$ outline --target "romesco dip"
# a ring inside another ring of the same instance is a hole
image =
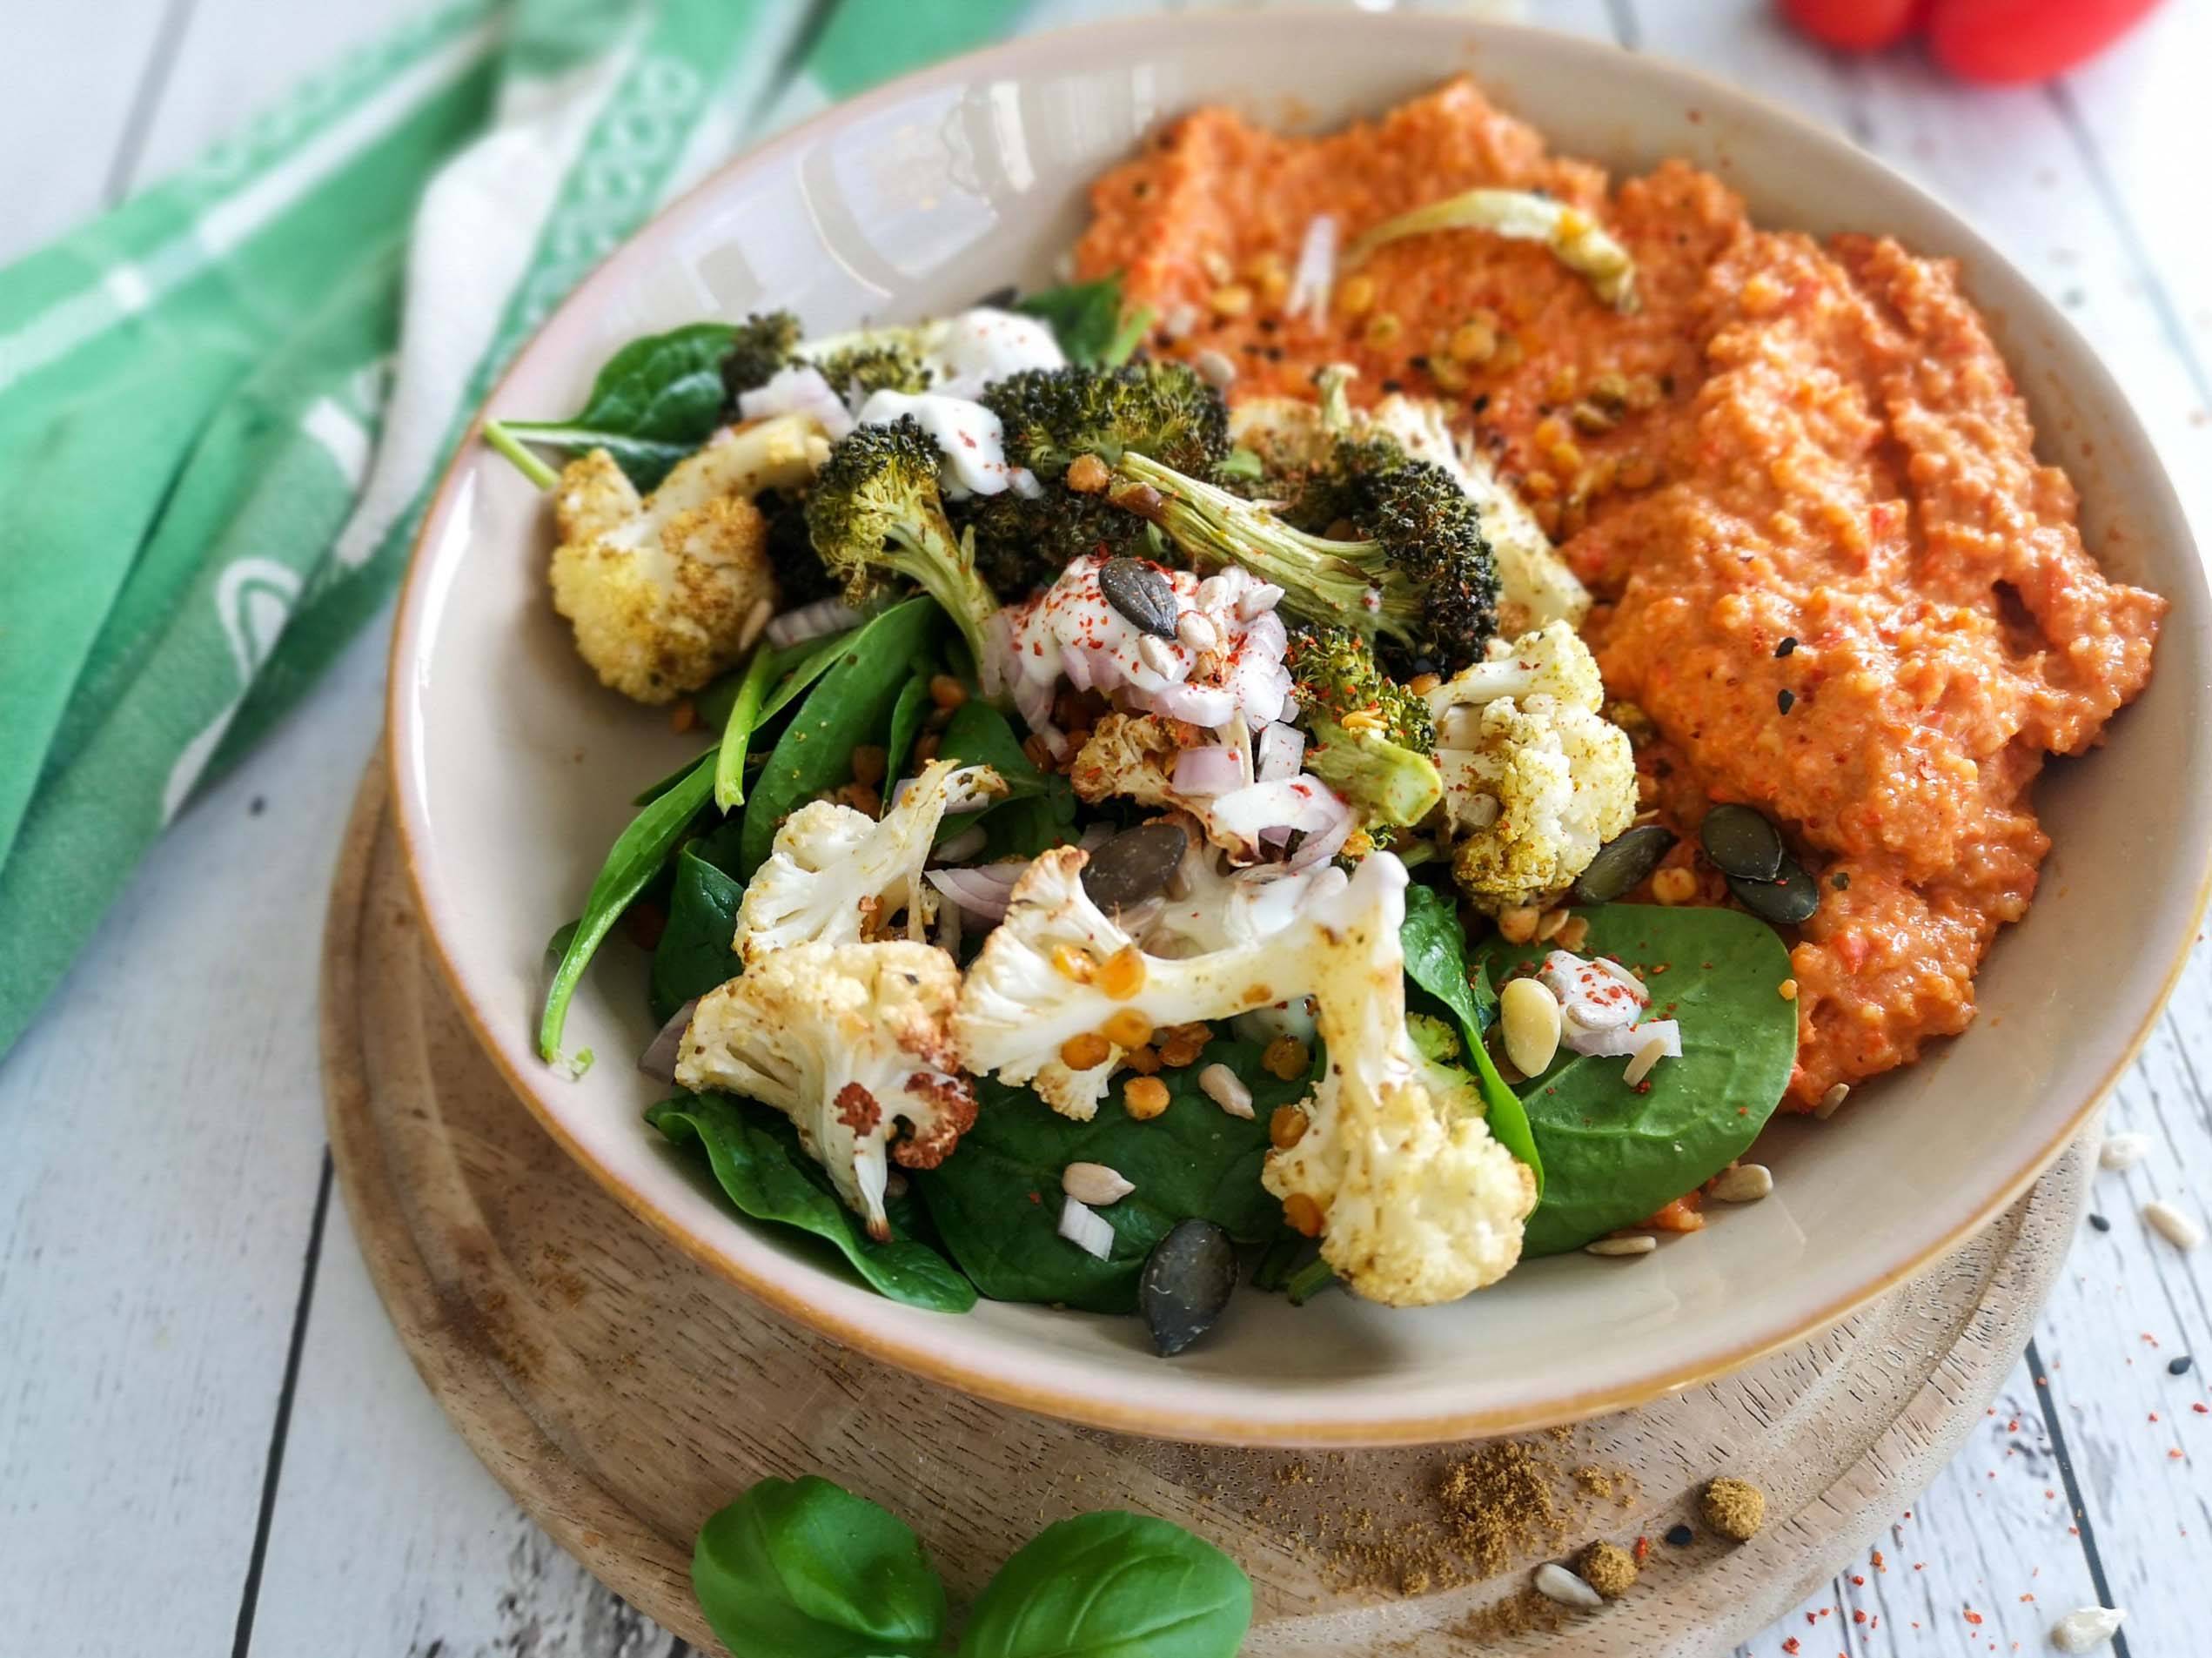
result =
[[[1077,274],[1122,272],[1126,296],[1164,319],[1152,350],[1235,370],[1230,394],[1307,394],[1317,367],[1351,363],[1356,401],[1398,391],[1444,402],[1459,431],[1487,451],[1598,600],[1585,626],[1612,695],[1649,716],[1638,758],[1647,805],[1685,837],[1661,871],[1693,872],[1699,900],[1726,902],[1726,886],[1692,851],[1699,821],[1714,802],[1745,802],[1780,824],[1820,893],[1792,950],[1800,1040],[1788,1104],[1810,1110],[1833,1088],[1903,1064],[1974,1017],[1973,975],[2000,926],[2026,913],[2047,847],[2030,796],[2046,755],[2082,753],[2147,681],[2164,600],[2107,579],[2082,546],[2070,481],[2035,459],[2026,407],[1951,261],[1920,258],[1888,238],[1760,231],[1719,181],[1677,161],[1612,188],[1600,169],[1547,153],[1540,138],[1463,81],[1326,138],[1284,138],[1219,109],[1187,117],[1096,185]],[[1633,255],[1635,309],[1613,307],[1541,244],[1451,230],[1391,240],[1333,282],[1326,315],[1285,316],[1292,275],[1317,218],[1332,220],[1340,246],[1391,216],[1484,185],[1541,192],[1591,217]]]

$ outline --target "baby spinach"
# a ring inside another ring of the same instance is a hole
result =
[[[734,1658],[914,1658],[944,1650],[947,1594],[915,1534],[888,1511],[816,1476],[761,1481],[705,1522],[694,1549],[693,1582],[702,1612]],[[1154,1517],[1109,1511],[1076,1516],[1049,1527],[1009,1560],[975,1601],[955,1658],[1233,1658],[1249,1627],[1253,1601],[1249,1578],[1230,1556],[1182,1528]]]
[[[1047,322],[1069,361],[1081,365],[1114,367],[1127,360],[1141,341],[1154,313],[1146,306],[1125,315],[1121,277],[1117,272],[1089,282],[1064,284],[1016,299],[1013,308]]]
[[[942,614],[932,600],[918,595],[885,611],[847,638],[828,658],[818,680],[781,734],[749,794],[733,849],[720,834],[707,856],[737,878],[747,881],[769,854],[778,828],[785,816],[805,802],[850,780],[852,751],[885,730],[899,691],[909,675],[909,664],[938,628]]]
[[[787,1119],[769,1108],[719,1094],[682,1095],[655,1105],[647,1111],[647,1121],[677,1144],[696,1143],[704,1148],[718,1183],[737,1209],[753,1219],[776,1222],[816,1235],[838,1249],[864,1280],[892,1300],[929,1310],[960,1312],[974,1306],[976,1289],[935,1250],[912,1236],[917,1220],[911,1196],[887,1203],[895,1238],[876,1244],[831,1188],[826,1173],[800,1149],[796,1134]]]
[[[1452,900],[1424,884],[1408,886],[1401,937],[1407,978],[1456,1016],[1486,1106],[1487,1123],[1493,1138],[1532,1171],[1540,1198],[1546,1174],[1525,1109],[1499,1074],[1482,1039],[1495,1015],[1495,996],[1485,970],[1471,983],[1464,933]]]
[[[948,1252],[986,1297],[1000,1300],[1057,1303],[1098,1312],[1134,1312],[1137,1280],[1145,1256],[1177,1221],[1194,1216],[1213,1220],[1240,1242],[1273,1242],[1283,1232],[1279,1205],[1259,1184],[1272,1109],[1304,1097],[1307,1081],[1284,1082],[1260,1069],[1258,1044],[1215,1040],[1197,1066],[1159,1072],[1171,1097],[1164,1114],[1144,1123],[1129,1118],[1115,1095],[1107,1097],[1092,1122],[1078,1123],[1056,1114],[1030,1091],[989,1078],[980,1080],[978,1121],[940,1169],[917,1171],[915,1183]],[[1062,1170],[1083,1160],[1115,1168],[1136,1187],[1129,1195],[1098,1211],[1116,1233],[1109,1258],[1103,1261],[1058,1235]],[[1230,1116],[1197,1088],[1196,1071],[1214,1062],[1223,1063],[1252,1090],[1255,1114],[1250,1120]]]
[[[982,863],[1009,856],[1032,857],[1051,847],[1076,840],[1073,789],[1064,775],[1042,770],[1028,757],[1006,716],[992,706],[972,698],[954,713],[940,741],[939,755],[966,764],[989,764],[1009,788],[1005,797],[977,816],[948,817],[938,830],[941,842],[974,825],[982,828],[986,843],[977,860]]]
[[[680,460],[699,448],[723,421],[725,392],[720,367],[736,331],[728,323],[702,322],[632,341],[602,367],[580,411],[566,421],[503,421],[503,429],[528,441],[579,453],[595,447],[606,448],[640,491],[650,491]]]
[[[660,870],[687,826],[710,796],[714,779],[714,755],[702,755],[681,779],[644,807],[611,848],[587,895],[583,912],[566,943],[547,992],[540,1025],[539,1044],[541,1055],[549,1064],[559,1059],[566,1011],[578,983],[599,946],[620,915]]]
[[[887,787],[904,775],[907,758],[912,748],[930,704],[929,688],[931,670],[926,667],[915,672],[901,688],[893,707],[886,744],[886,773]]]
[[[1109,1511],[1080,1515],[1050,1526],[1010,1558],[978,1598],[958,1646],[958,1658],[1232,1658],[1243,1642],[1252,1613],[1252,1588],[1244,1572],[1224,1553],[1175,1525],[1155,1517]]]
[[[919,1658],[939,1649],[948,1613],[945,1589],[914,1532],[888,1511],[815,1475],[793,1481],[764,1479],[705,1522],[696,1541],[692,1567],[694,1592],[707,1621],[734,1658]]]
[[[1659,1062],[1641,1093],[1623,1083],[1624,1059],[1581,1057],[1562,1049],[1552,1069],[1524,1085],[1521,1095],[1550,1178],[1525,1234],[1524,1252],[1531,1257],[1561,1252],[1647,1217],[1715,1174],[1749,1146],[1773,1112],[1790,1077],[1797,1042],[1796,1004],[1777,994],[1791,970],[1787,951],[1774,930],[1749,915],[1721,909],[1613,903],[1577,911],[1590,922],[1582,956],[1606,956],[1642,974],[1652,995],[1652,1017],[1679,1019],[1684,1056]],[[1544,957],[1551,943],[1512,946],[1494,939],[1483,950],[1484,963],[1503,974]]]
[[[668,903],[667,921],[654,954],[649,981],[650,1004],[654,1018],[666,1023],[687,1001],[722,984],[739,971],[740,964],[732,950],[735,918],[744,889],[687,847],[680,852]]]

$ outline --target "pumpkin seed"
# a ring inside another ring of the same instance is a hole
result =
[[[1713,807],[1701,825],[1700,838],[1706,857],[1727,876],[1748,882],[1773,882],[1778,877],[1786,850],[1780,836],[1772,822],[1748,806],[1729,803]]]
[[[1110,837],[1092,854],[1082,872],[1082,885],[1093,903],[1108,912],[1129,909],[1163,891],[1181,862],[1189,843],[1185,832],[1172,822],[1156,822],[1126,829]]]
[[[1144,560],[1119,556],[1106,562],[1098,574],[1101,590],[1113,608],[1142,633],[1164,641],[1176,639],[1178,607],[1173,586],[1158,568]]]
[[[1818,908],[1820,898],[1819,884],[1793,859],[1785,856],[1776,876],[1770,880],[1746,880],[1730,875],[1726,883],[1733,895],[1752,913],[1775,925],[1796,925],[1809,918]]]
[[[1613,902],[1641,883],[1675,843],[1675,835],[1659,824],[1644,824],[1629,829],[1600,849],[1569,892],[1572,903],[1586,905]]]
[[[1185,1349],[1211,1326],[1229,1303],[1239,1273],[1236,1248],[1226,1230],[1210,1221],[1193,1217],[1177,1223],[1148,1255],[1139,1282],[1139,1304],[1158,1354],[1170,1357]]]

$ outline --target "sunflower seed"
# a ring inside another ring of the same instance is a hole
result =
[[[1546,1598],[1559,1604],[1582,1608],[1595,1608],[1603,1606],[1603,1600],[1597,1591],[1583,1580],[1556,1563],[1547,1562],[1537,1567],[1533,1580],[1535,1588]]]
[[[2145,1219],[2171,1244],[2185,1252],[2196,1248],[2203,1240],[2203,1229],[2195,1220],[2175,1206],[2162,1200],[2154,1200],[2145,1205],[2142,1212]]]
[[[1714,1180],[1709,1190],[1711,1196],[1720,1201],[1740,1204],[1758,1201],[1770,1194],[1775,1186],[1772,1171],[1765,1165],[1754,1163],[1739,1165],[1725,1171]]]
[[[2098,1158],[2101,1167],[2108,1171],[2124,1171],[2142,1161],[2150,1147],[2149,1136],[2138,1132],[2124,1132],[2107,1137],[2100,1146]]]
[[[1135,1190],[1134,1185],[1110,1166],[1091,1162],[1076,1162],[1064,1167],[1062,1178],[1063,1193],[1089,1206],[1103,1207],[1116,1202]]]
[[[1657,1239],[1649,1233],[1637,1233],[1625,1236],[1597,1239],[1585,1245],[1585,1252],[1599,1257],[1637,1257],[1652,1252],[1657,1247]]]

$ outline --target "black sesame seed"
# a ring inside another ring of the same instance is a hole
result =
[[[1777,705],[1780,712],[1785,715],[1790,712],[1796,700],[1795,694],[1785,688],[1777,693]]]
[[[1785,636],[1777,646],[1773,654],[1778,658],[1786,658],[1794,651],[1799,642],[1794,636]]]
[[[1666,1533],[1665,1540],[1669,1545],[1679,1547],[1688,1546],[1694,1539],[1694,1534],[1691,1527],[1686,1524],[1677,1524]]]
[[[1488,408],[1491,399],[1491,394],[1485,392],[1476,395],[1471,404],[1471,411],[1476,414],[1481,414]]]
[[[2092,1212],[2088,1215],[2088,1224],[2095,1230],[2101,1232],[2108,1232],[2111,1229],[2111,1222],[2108,1218],[2099,1213]]]
[[[1834,873],[1831,878],[1831,883],[1834,889],[1840,891],[1848,889],[1851,883],[1848,872],[1840,870]]]
[[[1402,383],[1395,379],[1386,379],[1381,381],[1381,389],[1387,394],[1393,394],[1401,392],[1403,388]]]
[[[2193,1367],[2193,1358],[2189,1355],[2182,1355],[2170,1360],[2167,1367],[2169,1374],[2179,1376],[2186,1374]]]

